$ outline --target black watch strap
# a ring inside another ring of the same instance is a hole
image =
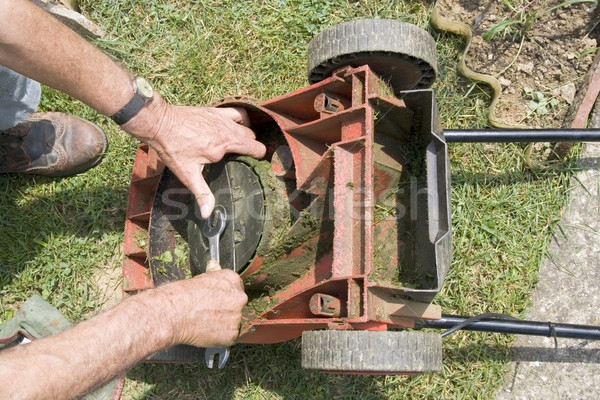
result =
[[[110,117],[112,119],[119,125],[122,125],[126,123],[137,114],[146,103],[148,101],[142,96],[136,92],[129,102],[121,109]]]

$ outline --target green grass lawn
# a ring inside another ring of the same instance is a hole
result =
[[[81,9],[110,34],[110,40],[98,43],[126,67],[147,78],[161,94],[173,103],[206,105],[226,95],[246,94],[264,100],[304,87],[306,83],[306,49],[309,40],[322,29],[333,24],[362,17],[378,17],[399,19],[428,29],[428,4],[422,2],[315,0],[218,1],[146,0],[83,0]],[[136,142],[118,130],[113,123],[67,96],[45,89],[42,109],[70,112],[98,123],[110,136],[110,149],[101,165],[83,175],[61,179],[13,176],[0,176],[0,292],[0,322],[10,318],[26,298],[38,292],[74,322],[93,316],[100,308],[96,274],[99,269],[120,268],[127,193]],[[569,165],[540,172],[525,170],[521,147],[513,145],[463,144],[451,145],[454,260],[444,288],[436,300],[446,313],[471,314],[494,312],[523,316],[553,227],[558,222],[568,194]],[[236,345],[224,371],[209,371],[202,365],[138,365],[128,375],[123,398],[146,399],[325,399],[387,399],[492,398],[503,377],[513,337],[480,333],[458,333],[444,339],[444,372],[416,377],[337,376],[301,370],[299,341],[275,345]],[[478,87],[467,96],[470,84],[455,73],[461,41],[452,35],[435,35],[439,54],[439,78],[434,87],[444,128],[485,128],[485,117],[490,94]]]

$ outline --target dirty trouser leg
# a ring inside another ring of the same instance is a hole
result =
[[[39,83],[0,65],[0,130],[12,128],[36,111],[40,100],[41,92],[41,88]]]

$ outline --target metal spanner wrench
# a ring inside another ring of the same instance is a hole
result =
[[[209,240],[209,251],[210,259],[220,263],[220,251],[219,246],[220,236],[225,228],[227,220],[227,213],[225,208],[221,205],[217,205],[210,217],[206,219],[202,222],[201,231],[204,236]]]
[[[218,204],[210,217],[203,221],[201,228],[201,232],[209,240],[209,251],[210,259],[220,263],[220,252],[219,248],[220,236],[225,228],[227,220],[227,214],[225,208]],[[207,348],[205,351],[205,360],[207,367],[212,369],[214,364],[215,356],[217,354],[219,355],[218,368],[222,369],[228,360],[230,352],[230,348]]]

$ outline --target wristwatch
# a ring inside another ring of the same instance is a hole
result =
[[[138,113],[141,109],[153,96],[153,89],[146,79],[138,76],[134,78],[133,84],[134,94],[130,101],[125,106],[110,117],[112,119],[119,125],[122,125],[126,123]]]

